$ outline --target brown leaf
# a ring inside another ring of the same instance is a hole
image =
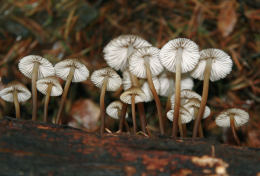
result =
[[[236,6],[236,2],[234,1],[223,1],[220,6],[220,12],[218,18],[218,29],[221,33],[223,37],[227,37],[233,30],[237,21],[237,15],[235,10]]]
[[[72,119],[70,120],[68,124],[73,127],[75,128],[79,128],[90,132],[93,131],[97,130],[100,113],[100,109],[99,108],[92,100],[88,99],[81,99],[73,103],[70,115],[71,115]]]

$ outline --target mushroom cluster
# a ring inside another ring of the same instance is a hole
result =
[[[206,105],[209,91],[209,81],[213,82],[224,78],[232,71],[232,61],[229,55],[225,52],[219,49],[212,48],[200,50],[198,45],[194,41],[184,38],[179,38],[168,41],[161,49],[157,48],[141,37],[134,35],[122,35],[112,40],[105,46],[103,51],[105,60],[108,67],[94,71],[91,76],[91,82],[97,87],[101,89],[100,98],[100,133],[101,137],[105,132],[106,122],[106,113],[111,117],[119,120],[119,132],[123,132],[124,127],[135,135],[138,133],[138,124],[137,117],[139,117],[141,129],[144,134],[148,132],[144,103],[151,102],[154,100],[157,112],[159,130],[161,135],[165,135],[166,131],[165,122],[166,116],[172,123],[172,137],[175,138],[179,135],[186,138],[187,134],[186,124],[194,120],[192,138],[203,137],[203,131],[201,120],[210,116],[210,108]],[[78,59],[66,59],[59,62],[54,65],[44,57],[34,55],[24,56],[20,61],[18,65],[19,69],[24,75],[32,80],[32,120],[37,120],[37,90],[45,95],[44,110],[44,114],[43,118],[44,122],[48,122],[48,107],[50,96],[61,96],[60,104],[55,121],[58,125],[63,123],[62,114],[71,83],[85,81],[90,75],[89,71],[85,65]],[[235,128],[244,124],[248,121],[249,117],[248,113],[244,110],[232,108],[223,112],[216,118],[216,125],[223,127],[231,127],[236,142],[240,144]],[[25,101],[30,98],[31,94],[27,88],[20,83],[16,82],[12,82],[5,87],[0,93],[1,98],[10,102],[14,102],[16,113],[16,117],[20,119],[20,108],[19,103]],[[115,91],[121,93],[117,100],[106,106],[105,96],[107,91]],[[192,90],[194,84],[192,77],[196,79],[203,80],[203,85],[202,96]],[[127,105],[131,105],[131,114],[133,127],[129,126],[127,120],[128,114]],[[161,97],[167,97],[166,107],[162,108]],[[64,89],[60,83],[61,79],[65,81]],[[138,112],[137,114],[135,105],[137,105]]]

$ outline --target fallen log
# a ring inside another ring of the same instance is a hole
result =
[[[30,121],[18,120],[10,118],[4,118],[0,123],[0,175],[12,176],[17,175],[89,175],[97,176],[100,175],[108,176],[133,175],[219,175],[239,175],[243,176],[250,175],[260,175],[260,150],[255,148],[240,147],[223,145],[213,141],[203,140],[192,141],[189,139],[175,141],[170,138],[162,137],[147,138],[142,136],[130,136],[126,134],[107,134],[102,138],[98,135],[69,127]]]

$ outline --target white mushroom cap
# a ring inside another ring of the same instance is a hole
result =
[[[210,75],[210,80],[212,81],[216,81],[225,77],[231,72],[232,68],[232,61],[229,55],[223,51],[219,49],[209,48],[210,49],[205,49],[200,51],[200,57],[198,65],[195,68],[191,73],[191,75],[192,77],[197,79],[202,80],[204,79],[204,73],[206,65],[206,60],[208,59],[212,59],[212,67]]]
[[[239,127],[247,123],[249,119],[249,114],[245,111],[241,109],[236,108],[233,108],[226,110],[222,112],[216,117],[215,121],[218,126],[223,127],[230,127],[230,119],[231,115],[233,115],[236,128],[237,127]]]
[[[174,94],[174,89],[175,85],[173,77],[168,77],[166,73],[164,73],[159,77],[160,85],[160,90],[159,94],[160,96],[164,96],[166,97],[170,95]],[[194,85],[193,79],[189,77],[184,77],[186,78],[181,79],[181,90],[188,89],[192,89]]]
[[[144,102],[146,98],[145,94],[144,93],[140,88],[134,88],[136,87],[132,88],[131,88],[122,93],[120,97],[120,100],[125,103],[130,104],[131,104],[131,99],[133,94],[135,97],[135,103]]]
[[[18,82],[14,81],[14,82],[9,83],[5,88],[0,91],[0,97],[6,101],[9,102],[13,102],[14,100],[13,94],[14,90],[18,90],[17,91],[18,102],[24,102],[28,100],[31,96],[31,92],[22,84]]]
[[[32,78],[32,73],[34,65],[35,62],[39,63],[38,74],[38,79],[40,79],[44,77],[51,76],[55,75],[55,71],[53,66],[47,59],[40,56],[34,55],[29,55],[24,57],[19,61],[18,66],[19,69],[26,77],[31,78]]]
[[[105,67],[107,68],[100,69],[93,72],[91,76],[91,80],[97,87],[102,88],[102,86],[104,82],[105,78],[106,79],[108,80],[106,90],[109,91],[115,91],[120,87],[122,83],[122,79],[121,78],[114,70],[109,67]]]
[[[144,93],[146,96],[145,102],[148,102],[153,100],[153,98],[154,98],[149,86],[148,82],[147,81],[145,82],[144,83],[141,88]],[[158,93],[160,89],[160,83],[158,78],[157,77],[153,77],[152,79],[156,92]]]
[[[194,115],[194,108],[199,108],[199,106],[194,105],[190,105],[188,104],[184,106],[185,108],[189,110],[189,112],[193,115],[193,119],[194,121],[196,117]],[[210,108],[207,106],[205,106],[205,108],[204,113],[202,118],[205,119],[208,117],[209,117],[209,116],[211,112]]]
[[[188,123],[192,120],[192,116],[189,111],[184,109],[185,108],[180,108],[180,113],[181,123],[184,124]],[[174,117],[174,110],[171,110],[167,112],[167,118],[171,121],[173,121]]]
[[[176,56],[178,49],[181,48],[183,49],[181,67],[182,65],[182,73],[185,73],[190,71],[194,69],[199,60],[200,55],[199,54],[199,48],[197,44],[191,40],[190,39],[182,38],[179,38],[171,40],[163,46],[160,52],[160,59],[162,64],[167,70],[172,72],[176,72],[176,60],[177,62]]]
[[[121,112],[123,104],[121,101],[115,101],[111,103],[107,106],[106,111],[106,113],[111,117],[115,119],[120,119],[118,111],[119,112]],[[128,118],[128,113],[126,113],[126,118]]]
[[[56,77],[52,76],[51,77],[47,77],[42,79],[40,79],[36,82],[36,86],[38,90],[39,91],[43,94],[46,95],[47,93],[48,85],[51,84],[52,84],[52,87],[50,96],[60,96],[62,94],[63,90],[60,84],[60,83]]]
[[[89,71],[86,66],[77,59],[66,59],[57,63],[54,68],[55,68],[56,74],[59,77],[64,80],[67,80],[68,74],[69,76],[70,69],[71,67],[75,67],[75,70],[74,75],[72,81],[73,82],[81,82],[87,80],[87,79],[89,76]]]
[[[160,50],[158,48],[154,47],[146,47],[138,49],[137,49],[131,56],[129,60],[129,68],[130,72],[140,78],[147,78],[146,72],[146,68],[145,63],[148,63],[150,67],[150,69],[152,76],[156,76],[160,74],[163,70],[164,69],[160,62],[159,55]]]
[[[123,73],[123,80],[122,78],[123,89],[126,90],[132,87],[132,83],[130,74],[128,70],[125,70]]]
[[[128,66],[128,60],[129,56],[131,56],[135,49],[139,49],[139,48],[151,46],[151,44],[142,38],[135,35],[122,35],[110,41],[105,47],[103,51],[104,55],[104,59],[105,59],[108,65],[116,70],[119,70],[124,71]]]
[[[168,97],[170,95],[174,93],[174,82],[173,77],[166,76],[168,75],[165,72],[159,76],[160,88],[159,95],[162,96]]]
[[[185,107],[186,106],[193,106],[198,107],[200,106],[201,96],[195,92],[191,90],[182,90],[181,93],[180,98],[181,96],[181,106]],[[174,109],[175,99],[175,95],[172,95],[171,98],[172,109]]]

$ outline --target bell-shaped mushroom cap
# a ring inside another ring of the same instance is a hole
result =
[[[160,96],[164,96],[166,97],[173,94],[174,92],[174,84],[175,86],[174,82],[173,77],[169,77],[165,74],[167,73],[162,73],[164,74],[160,75],[159,79],[160,83],[160,90],[159,94]],[[192,89],[194,85],[193,79],[189,77],[184,77],[186,78],[181,79],[181,90],[188,89]]]
[[[118,112],[121,112],[123,104],[121,101],[115,101],[111,103],[107,106],[106,111],[106,113],[111,117],[115,119],[120,119],[119,115],[120,113]],[[126,113],[126,118],[128,118],[128,113]]]
[[[39,63],[38,74],[38,79],[40,79],[44,77],[55,75],[55,71],[53,66],[47,59],[40,56],[34,55],[29,55],[24,57],[19,61],[18,66],[19,69],[26,77],[31,78],[32,78],[32,74],[34,65],[35,62]]]
[[[186,106],[192,106],[199,107],[200,105],[201,100],[201,96],[195,92],[191,90],[185,90],[187,89],[181,91],[181,93],[180,98],[181,96],[181,106],[185,107]],[[175,99],[175,95],[172,95],[171,98],[172,109],[174,109]]]
[[[230,127],[230,117],[233,116],[235,122],[235,126],[238,127],[243,125],[247,123],[249,119],[249,114],[245,111],[241,109],[236,108],[233,108],[226,110],[222,112],[216,117],[215,121],[218,126],[223,127]]]
[[[16,89],[17,92],[18,102],[24,102],[28,100],[31,96],[31,92],[22,84],[18,82],[14,81],[14,82],[9,83],[5,88],[0,91],[0,97],[6,101],[9,102],[13,102],[14,100],[13,93]]]
[[[176,72],[176,62],[177,60],[176,55],[179,48],[183,48],[181,67],[182,65],[182,73],[185,73],[190,71],[194,69],[199,60],[200,55],[199,54],[199,48],[197,44],[196,43],[189,39],[183,38],[179,38],[171,40],[162,47],[160,51],[160,59],[163,66],[168,70],[172,72]]]
[[[212,67],[210,75],[210,80],[212,81],[216,81],[225,77],[231,72],[232,68],[232,61],[229,55],[223,51],[219,49],[218,49],[208,48],[210,49],[205,49],[200,51],[200,57],[198,65],[195,68],[191,73],[191,75],[192,77],[197,79],[202,80],[204,79],[204,73],[206,65],[206,60],[208,59],[212,59]]]
[[[70,72],[70,68],[73,67],[75,68],[74,76],[73,77],[72,82],[81,82],[87,80],[87,79],[89,76],[89,71],[86,66],[77,59],[66,59],[57,63],[54,68],[55,68],[56,74],[59,77],[64,80],[67,80],[67,78]]]
[[[140,78],[147,78],[146,72],[146,68],[145,64],[148,63],[150,67],[150,69],[152,76],[156,76],[160,74],[163,70],[164,69],[162,65],[161,64],[159,57],[159,49],[155,47],[146,47],[138,49],[137,49],[131,56],[129,60],[129,68],[130,72]]]
[[[107,68],[100,69],[93,72],[91,76],[91,80],[97,87],[102,88],[102,86],[104,82],[105,79],[107,79],[107,85],[106,90],[109,91],[115,91],[120,87],[122,83],[122,79],[121,78],[114,70],[109,67],[105,67]]]
[[[103,51],[104,55],[104,59],[105,59],[108,65],[116,70],[119,70],[124,71],[128,66],[128,60],[129,56],[135,51],[133,50],[144,47],[151,46],[151,44],[142,38],[135,35],[122,35],[118,37],[109,42],[105,47]]]
[[[36,83],[37,90],[41,92],[41,93],[45,95],[47,94],[48,87],[51,83],[52,85],[52,87],[50,96],[60,96],[62,94],[63,90],[60,84],[60,83],[56,77],[52,76],[51,77],[47,77],[42,79],[39,79]]]
[[[182,124],[184,124],[188,123],[192,120],[192,116],[189,111],[183,108],[180,108],[180,116]],[[171,121],[173,121],[174,117],[174,110],[171,110],[167,112],[167,118]]]
[[[122,93],[120,97],[120,100],[125,103],[130,104],[131,104],[131,99],[134,94],[135,98],[135,103],[144,102],[146,98],[145,94],[144,93],[140,88],[134,88],[136,87],[132,88],[131,88]]]
[[[185,108],[189,110],[189,111],[193,116],[192,115],[193,119],[194,121],[196,117],[195,115],[194,117],[194,107],[197,108],[198,108],[200,107],[196,105],[198,104],[194,105],[188,104],[183,106],[185,107]],[[210,108],[207,106],[205,106],[205,110],[203,115],[203,119],[206,119],[208,116],[209,118],[209,116],[211,112]]]
[[[125,70],[123,73],[123,78],[122,82],[123,86],[123,89],[126,90],[132,87],[132,83],[130,74],[128,70]]]
[[[173,77],[166,76],[168,75],[165,72],[159,76],[160,88],[159,95],[162,96],[168,97],[170,95],[174,93],[174,82]]]
[[[148,102],[153,100],[153,98],[154,98],[149,86],[148,82],[146,82],[148,81],[144,82],[141,88],[144,93],[145,93],[146,97],[145,102]],[[160,91],[160,83],[158,78],[157,77],[153,77],[152,79],[155,89],[157,93]]]

